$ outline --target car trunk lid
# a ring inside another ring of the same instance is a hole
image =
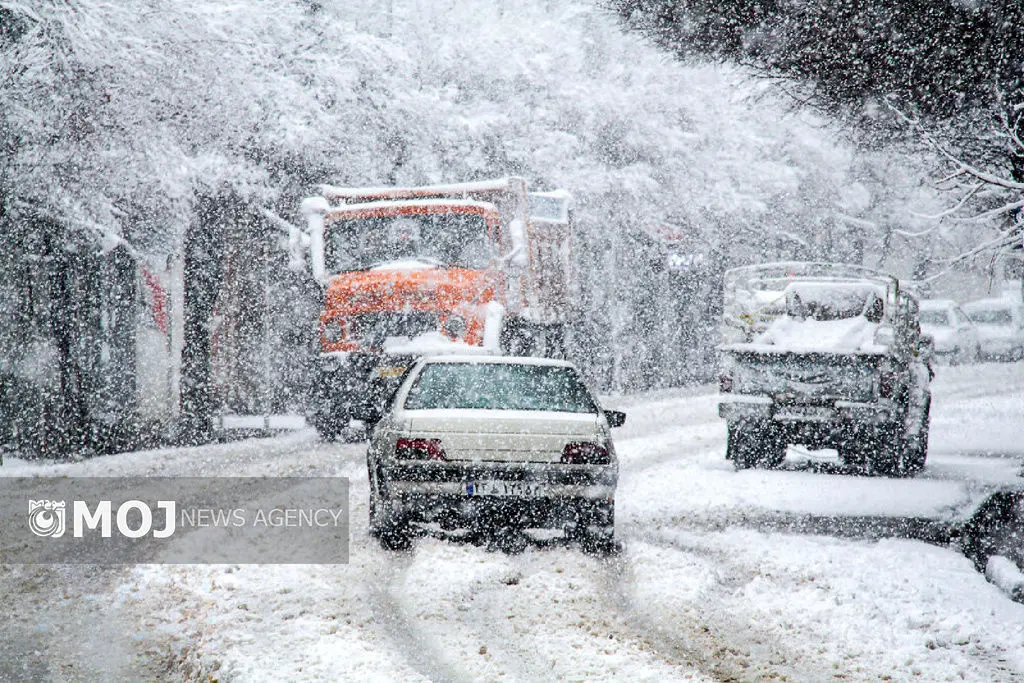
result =
[[[595,442],[599,435],[597,413],[565,413],[541,411],[471,410],[446,410],[416,410],[409,420],[409,433],[419,437],[440,439],[447,461],[559,462],[566,444],[574,442]]]

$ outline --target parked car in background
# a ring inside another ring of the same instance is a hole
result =
[[[384,410],[368,404],[357,408],[357,418],[374,424],[367,456],[370,490],[370,530],[387,550],[406,549],[424,524],[436,524],[446,531],[463,531],[486,538],[522,538],[521,529],[562,529],[588,551],[611,552],[614,548],[614,505],[618,466],[609,428],[622,425],[625,414],[602,409],[571,363],[552,359],[468,356],[423,357],[411,368]]]
[[[987,360],[1012,361],[1024,358],[1024,312],[1021,304],[1010,298],[988,298],[967,303],[962,307],[978,330],[982,357]]]
[[[933,299],[920,301],[920,321],[922,332],[932,337],[934,344],[934,352],[936,359],[954,364],[977,361],[981,353],[979,333],[968,316],[954,301],[946,299]]]

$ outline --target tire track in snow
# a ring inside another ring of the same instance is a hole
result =
[[[537,652],[522,642],[524,637],[513,627],[513,621],[506,612],[507,606],[503,595],[493,595],[507,587],[517,585],[524,575],[530,573],[537,560],[531,562],[522,555],[506,555],[497,557],[505,567],[500,573],[505,575],[497,580],[500,586],[491,581],[474,580],[465,586],[456,598],[459,602],[451,612],[451,617],[473,634],[489,656],[501,663],[507,669],[501,673],[516,681],[543,681],[551,678],[551,668],[541,668],[535,661]]]
[[[852,672],[836,667],[834,661],[827,666],[805,662],[805,656],[786,648],[775,635],[757,628],[752,620],[739,619],[713,606],[731,603],[736,593],[760,575],[756,569],[738,564],[723,552],[662,537],[655,533],[635,538],[656,547],[689,554],[713,561],[717,570],[716,580],[693,603],[697,614],[674,614],[677,621],[669,627],[646,612],[631,594],[636,582],[625,559],[621,558],[608,562],[602,576],[610,603],[641,638],[668,657],[686,661],[706,675],[724,683],[736,683],[753,680],[822,680],[823,671],[832,670],[831,678],[848,681]]]
[[[409,665],[426,678],[436,683],[457,682],[469,680],[469,674],[448,661],[433,641],[418,624],[418,620],[411,613],[401,589],[404,580],[415,559],[411,554],[403,554],[386,563],[381,574],[370,578],[370,605],[375,622],[381,624],[395,646],[395,650],[404,658]]]

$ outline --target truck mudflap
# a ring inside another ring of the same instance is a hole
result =
[[[385,405],[416,358],[411,355],[356,353],[325,355],[322,359],[315,390],[316,406],[311,421],[322,438],[329,440],[341,439],[354,440],[365,438],[368,425],[353,424],[353,408],[358,405],[370,404]]]

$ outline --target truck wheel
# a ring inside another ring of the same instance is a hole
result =
[[[902,476],[904,465],[905,441],[903,432],[897,427],[892,427],[879,430],[870,461],[872,471],[877,474],[893,477]]]
[[[922,412],[922,419],[915,430],[904,435],[904,472],[908,475],[915,475],[924,468],[927,456],[930,421],[930,399],[929,397]]]
[[[736,469],[745,469],[753,467],[777,467],[784,459],[787,445],[778,430],[769,423],[737,423],[728,425],[727,459],[733,460]]]
[[[347,413],[339,414],[328,410],[320,409],[313,416],[313,423],[316,430],[321,439],[325,441],[335,441],[342,437],[346,434],[350,419]]]
[[[926,459],[930,417],[930,398],[927,398],[918,423],[909,427],[905,421],[881,431],[874,453],[872,464],[874,471],[885,476],[900,477],[913,476],[923,469]]]

